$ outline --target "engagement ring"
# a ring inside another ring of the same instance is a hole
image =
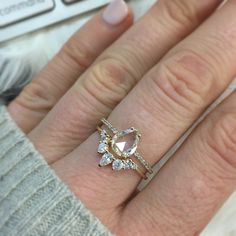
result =
[[[133,127],[120,131],[112,126],[110,122],[108,122],[104,117],[101,121],[105,128],[98,126],[97,129],[100,134],[100,140],[98,148],[98,153],[103,155],[98,166],[102,167],[111,164],[113,169],[118,171],[123,169],[127,170],[132,169],[138,172],[142,177],[142,178],[147,179],[147,172],[151,174],[153,173],[152,168],[138,152],[137,149],[140,141],[141,135],[139,131]],[[137,162],[138,161],[141,163],[143,168],[140,168]],[[132,160],[134,159],[137,161]]]

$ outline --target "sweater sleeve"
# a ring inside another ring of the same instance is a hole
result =
[[[27,235],[55,235],[57,236],[64,235],[68,236],[73,235],[93,236],[94,235],[111,235],[107,229],[101,223],[98,219],[94,217],[63,183],[59,179],[55,174],[23,133],[17,126],[11,118],[4,106],[0,106],[0,236],[18,235],[16,236]]]

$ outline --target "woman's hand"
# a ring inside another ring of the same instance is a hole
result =
[[[236,56],[236,0],[229,0],[220,10],[214,11],[222,2],[218,0],[201,1],[197,0],[159,0],[146,15],[115,42],[116,38],[132,24],[131,14],[122,1],[117,1],[103,13],[99,13],[70,40],[61,51],[9,107],[10,113],[57,174],[95,215],[113,232],[119,235],[196,235],[203,229],[218,208],[236,187],[236,111],[236,94],[234,93],[202,122],[179,150],[152,180],[144,190],[137,192],[137,186],[141,179],[134,171],[113,172],[110,167],[98,168],[99,156],[97,152],[99,137],[95,131],[100,119],[105,116],[116,128],[123,129],[133,126],[139,129],[143,135],[138,150],[153,166],[163,155],[193,123],[200,115],[224,90],[236,74],[235,60]],[[114,22],[114,11],[118,20]]]

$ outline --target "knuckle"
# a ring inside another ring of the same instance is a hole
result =
[[[128,71],[124,64],[115,59],[108,58],[102,60],[92,67],[88,74],[87,78],[83,82],[83,86],[86,90],[88,92],[94,97],[101,102],[107,107],[112,108],[124,97],[135,83],[135,79]]]
[[[191,3],[187,1],[171,0],[173,1],[164,1],[166,12],[167,10],[167,13],[174,22],[181,25],[187,26],[190,24],[192,25],[193,23],[197,24],[200,20],[196,10],[194,4]]]
[[[15,102],[16,102],[23,107],[27,108],[27,109],[35,111],[44,113],[49,111],[54,105],[56,101],[55,102],[55,98],[47,91],[49,90],[45,89],[46,86],[42,83],[32,82],[24,88],[20,95],[16,98]]]
[[[213,73],[209,69],[209,64],[202,59],[199,55],[193,52],[188,51],[186,52],[182,52],[181,55],[176,55],[161,64],[158,69],[158,76],[152,77],[155,83],[164,93],[171,101],[192,112],[203,108],[207,100],[209,100],[209,93],[212,88],[214,84],[214,77]]]
[[[218,120],[213,121],[210,127],[209,135],[207,137],[207,143],[214,151],[220,159],[221,160],[223,159],[225,162],[234,168],[236,168],[236,157],[235,159],[236,151],[236,113],[234,112],[229,112],[225,114],[221,113],[217,119]]]
[[[144,51],[148,51],[149,49],[148,48],[153,42],[143,37],[141,41],[139,37],[127,37],[127,42],[122,44],[123,45],[113,45],[111,50],[107,50],[100,56],[100,60],[108,60],[110,59],[117,62],[118,64],[123,65],[125,69],[129,72],[132,77],[136,79],[136,81],[143,76],[143,72],[146,71],[149,66],[147,66],[151,63],[142,59],[144,58],[140,56]],[[157,62],[152,58],[150,56],[149,60],[153,60],[153,63]],[[150,33],[146,32],[147,36]],[[135,69],[134,67],[135,64]]]
[[[83,39],[83,41],[81,40],[77,37],[72,37],[69,42],[67,42],[59,54],[60,56],[58,57],[66,63],[75,64],[82,70],[84,70],[89,66],[96,56],[93,49],[92,49],[91,45],[87,44]]]

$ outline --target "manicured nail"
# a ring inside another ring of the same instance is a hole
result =
[[[117,25],[123,21],[128,15],[129,12],[127,4],[123,1],[125,0],[113,0],[107,7],[103,13],[103,19],[109,24],[113,25]]]

